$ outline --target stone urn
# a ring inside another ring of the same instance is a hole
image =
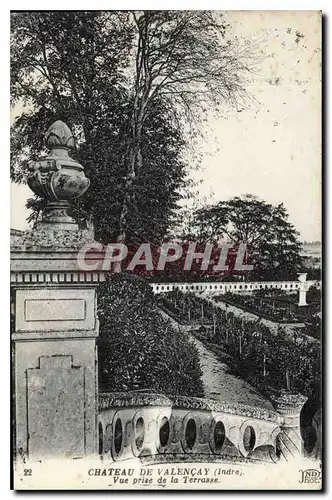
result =
[[[300,283],[304,283],[305,282],[307,277],[307,273],[297,273],[298,275],[298,280]]]
[[[38,161],[31,163],[30,167],[31,173],[28,177],[27,181],[29,186],[35,194],[46,200],[46,205],[43,212],[41,222],[38,226],[49,226],[51,223],[53,229],[73,229],[77,231],[78,227],[74,220],[68,215],[67,211],[70,205],[70,201],[83,195],[90,185],[89,179],[85,177],[83,166],[69,156],[69,150],[75,147],[75,143],[73,135],[71,131],[67,125],[61,121],[55,121],[48,130],[45,135],[45,141],[46,147],[50,150],[50,154]]]

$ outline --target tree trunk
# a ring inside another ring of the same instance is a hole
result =
[[[128,236],[128,218],[130,214],[130,209],[134,203],[135,197],[134,188],[134,184],[143,162],[141,151],[142,123],[142,113],[134,109],[131,121],[132,133],[132,137],[129,146],[129,158],[127,175],[124,190],[124,197],[119,220],[119,234],[117,240],[118,243],[125,244]],[[121,272],[121,262],[117,262],[114,267],[114,272]],[[137,104],[135,100],[134,108]]]
[[[289,369],[287,366],[285,374],[286,380],[286,388],[289,392],[291,390],[290,379]]]
[[[145,13],[139,21],[134,16],[138,29],[138,46],[136,56],[136,76],[134,90],[134,99],[131,117],[131,139],[129,143],[128,154],[129,163],[126,177],[124,197],[119,220],[119,234],[117,240],[120,243],[125,244],[128,236],[128,217],[135,199],[134,186],[135,180],[142,166],[143,161],[141,151],[142,132],[145,110],[148,100],[150,84],[147,80],[145,59],[146,55],[146,48],[148,33],[148,24]],[[121,270],[121,263],[118,267],[118,271]]]

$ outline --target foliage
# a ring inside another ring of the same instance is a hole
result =
[[[16,120],[12,128],[11,163],[11,175],[14,182],[25,182],[29,162],[44,154],[43,135],[54,120],[61,119],[71,127],[77,138],[76,159],[83,164],[91,185],[83,199],[76,202],[73,214],[82,224],[92,216],[96,232],[96,238],[102,241],[115,241],[118,235],[120,215],[125,196],[129,132],[132,97],[126,76],[133,39],[133,31],[129,13],[119,12],[32,12],[12,14],[11,88],[12,102],[25,104],[26,108]],[[134,183],[136,195],[127,218],[129,239],[159,239],[166,233],[180,198],[180,191],[185,185],[187,166],[182,154],[184,143],[181,132],[172,125],[170,113],[160,101],[150,110],[148,122],[142,132],[142,150],[145,160],[141,170]],[[42,207],[42,200],[32,198],[27,205],[34,210],[34,220]]]
[[[11,163],[12,179],[16,182],[25,182],[29,162],[44,153],[42,138],[49,125],[56,119],[64,120],[73,130],[78,140],[77,158],[84,166],[92,184],[86,195],[74,206],[73,215],[82,223],[92,217],[96,231],[96,238],[103,241],[161,239],[167,234],[177,212],[179,200],[190,193],[192,185],[187,176],[188,165],[184,158],[188,145],[188,132],[197,128],[209,111],[221,112],[224,103],[242,107],[247,96],[245,88],[257,60],[249,43],[243,44],[237,39],[230,41],[227,37],[227,24],[220,13],[201,11],[99,11],[21,12],[12,14],[11,61],[11,88],[12,104],[24,104],[25,108],[12,126]],[[36,220],[42,208],[42,200],[32,199],[28,204],[33,210],[32,220]]]
[[[197,350],[191,341],[183,334],[176,331],[170,322],[163,317],[158,309],[152,290],[143,278],[133,276],[125,273],[110,275],[106,281],[98,287],[98,313],[100,324],[100,332],[98,342],[100,382],[100,389],[105,392],[111,392],[139,390],[150,390],[158,393],[193,396],[203,396],[203,388],[201,380],[201,370]]]
[[[322,323],[321,314],[318,314],[306,319],[304,330],[304,332],[308,335],[312,336],[312,337],[317,339],[320,340],[322,339]]]
[[[321,304],[322,296],[321,290],[313,286],[309,288],[306,295],[306,299],[309,304],[313,303],[316,304]]]
[[[198,209],[196,213],[196,221],[193,227],[188,229],[192,236],[205,241],[218,241],[225,239],[235,245],[243,242],[247,244],[248,254],[248,263],[254,265],[254,269],[250,274],[250,279],[262,278],[266,279],[289,278],[296,275],[297,270],[301,270],[302,264],[300,256],[301,245],[298,238],[298,234],[294,227],[289,221],[286,209],[282,203],[276,206],[268,203],[252,195],[237,197]]]
[[[269,297],[261,295],[241,295],[228,292],[224,295],[219,297],[215,297],[215,300],[224,301],[231,305],[237,306],[249,312],[278,323],[299,323],[309,321],[311,317],[319,311],[319,304],[308,303],[308,306],[303,307],[298,305],[298,296],[292,300],[287,297],[269,296]]]
[[[280,326],[276,333],[259,321],[249,320],[245,315],[240,318],[230,311],[221,309],[215,303],[189,293],[183,294],[178,289],[159,297],[163,307],[171,308],[173,315],[183,322],[194,325],[202,325],[198,338],[211,350],[222,357],[226,354],[230,355],[235,364],[233,367],[238,375],[246,379],[253,385],[268,395],[277,390],[284,389],[295,392],[300,392],[308,396],[317,396],[321,389],[321,345],[319,341],[307,336],[307,330],[289,333]],[[193,330],[194,335],[198,333]]]
[[[131,109],[128,166],[125,189],[125,196],[120,215],[120,228],[119,241],[124,241],[127,237],[129,205],[136,199],[134,181],[139,173],[144,162],[142,134],[151,112],[161,102],[171,111],[177,130],[195,130],[200,117],[212,108],[217,115],[222,104],[227,102],[236,107],[241,106],[247,94],[244,87],[251,69],[253,54],[249,47],[238,48],[238,44],[225,39],[227,24],[220,13],[205,11],[132,11],[132,17],[136,36],[134,46],[134,71],[132,88],[133,104]]]

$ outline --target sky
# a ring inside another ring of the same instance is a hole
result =
[[[262,54],[262,61],[248,87],[254,102],[241,111],[226,109],[220,117],[208,116],[205,134],[198,145],[202,155],[202,169],[191,174],[195,180],[203,180],[199,185],[199,198],[210,203],[249,193],[255,195],[273,204],[284,203],[289,213],[290,220],[299,232],[301,240],[321,240],[321,68],[320,13],[312,11],[227,11],[225,15],[230,25],[231,35],[250,40]],[[11,185],[11,228],[24,229],[28,227],[26,220],[28,212],[24,207],[26,199],[33,194],[27,186]],[[12,118],[19,114],[20,108],[15,108],[12,113]]]

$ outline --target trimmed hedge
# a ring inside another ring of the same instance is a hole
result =
[[[164,318],[160,312],[151,288],[143,278],[124,273],[119,273],[108,276],[105,282],[98,287],[98,314],[100,325],[98,344],[99,374],[99,384],[101,392],[147,390],[168,395],[181,395],[202,397],[204,393],[201,378],[202,374],[197,350],[188,335],[175,330],[170,321]]]

